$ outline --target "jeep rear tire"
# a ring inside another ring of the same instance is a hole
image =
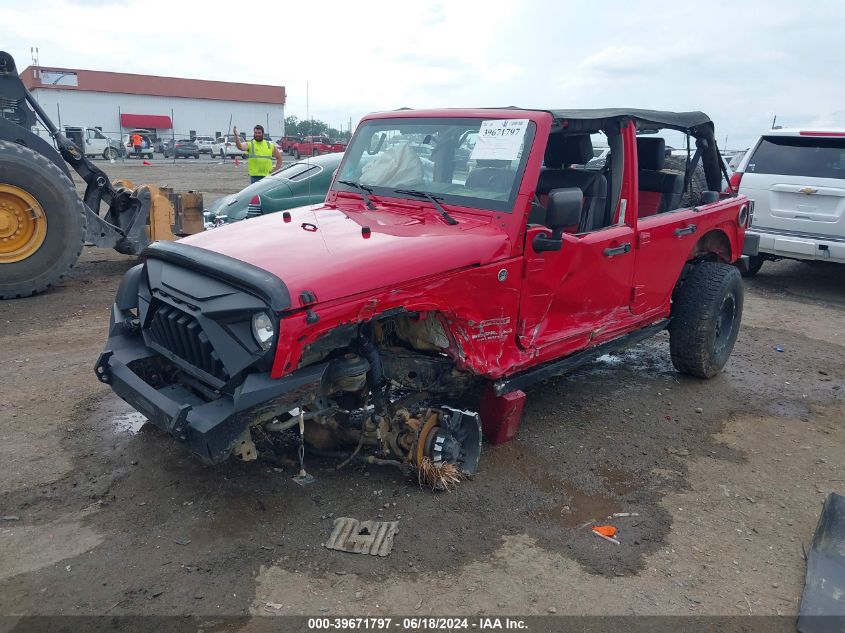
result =
[[[739,270],[727,264],[711,262],[702,262],[695,267],[675,293],[672,310],[672,320],[669,327],[671,359],[674,366],[679,372],[710,379],[724,367],[734,346],[739,330],[743,306],[743,286]]]
[[[43,291],[60,280],[75,264],[83,248],[87,221],[85,208],[72,182],[52,161],[42,155],[16,143],[0,141],[0,299],[29,296]]]

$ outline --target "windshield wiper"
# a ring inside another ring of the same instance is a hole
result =
[[[365,204],[368,209],[375,209],[376,207],[370,198],[368,194],[372,194],[373,190],[370,188],[350,180],[339,180],[336,182],[358,189],[361,193],[362,199],[364,200]]]
[[[418,197],[425,198],[432,202],[435,207],[449,225],[457,225],[458,223],[445,209],[440,203],[439,200],[441,199],[427,192],[417,190],[395,189],[394,192],[396,193]]]

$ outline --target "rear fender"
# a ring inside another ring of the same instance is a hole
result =
[[[735,257],[731,241],[727,234],[722,229],[718,228],[709,231],[698,240],[686,258],[690,261],[702,258],[714,258],[724,263],[732,263],[738,256],[738,252]]]

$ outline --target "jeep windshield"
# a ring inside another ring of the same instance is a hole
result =
[[[394,118],[364,121],[360,126],[346,151],[334,188],[340,191],[358,191],[353,185],[339,182],[355,183],[372,189],[373,195],[425,200],[424,194],[434,196],[441,204],[504,212],[511,212],[517,194],[535,131],[535,124],[526,119],[436,118]]]

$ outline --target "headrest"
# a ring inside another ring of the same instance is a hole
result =
[[[567,136],[557,133],[549,136],[544,158],[545,166],[552,169],[556,169],[573,164],[585,164],[593,158],[592,143],[589,135]]]
[[[655,171],[660,170],[664,167],[665,159],[665,139],[658,137],[640,137],[636,138],[637,146],[638,169],[642,169]]]

